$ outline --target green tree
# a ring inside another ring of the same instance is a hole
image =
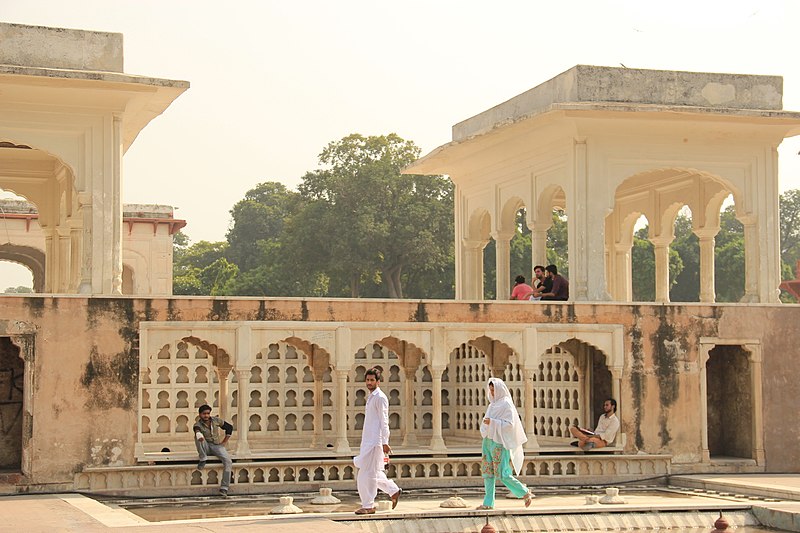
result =
[[[230,279],[224,288],[224,294],[258,296],[322,296],[327,285],[317,275],[297,269],[298,263],[292,260],[291,243],[287,237],[288,229],[293,217],[304,209],[304,201],[299,193],[287,189],[283,184],[275,182],[264,182],[247,192],[244,199],[236,203],[231,211],[232,220],[230,229],[227,234],[228,246],[227,258],[239,268],[239,273]],[[307,255],[308,251],[295,254],[300,256]]]
[[[243,273],[262,265],[265,258],[259,243],[277,243],[281,240],[285,222],[299,207],[301,199],[298,193],[287,189],[285,185],[277,182],[265,182],[248,191],[243,199],[236,203],[230,212],[232,219],[231,226],[226,236],[228,244],[226,256],[229,260],[237,265]]]
[[[29,287],[23,286],[19,286],[15,287],[9,287],[5,289],[4,294],[26,294],[33,293],[33,289]]]
[[[568,235],[567,215],[559,209],[553,209],[552,226],[548,229],[547,236],[547,264],[555,264],[560,274],[569,279]]]
[[[645,302],[655,300],[655,258],[654,247],[648,238],[649,227],[645,226],[634,233],[632,249],[632,284],[633,300]],[[683,268],[683,264],[679,253],[670,247],[669,256],[669,288],[673,288]]]
[[[781,280],[787,280],[795,279],[797,262],[800,258],[800,189],[794,189],[784,192],[780,197],[780,246],[782,263],[781,268]],[[781,291],[781,301],[788,303],[797,303],[796,297],[785,291]]]
[[[187,238],[181,237],[174,246],[173,255],[174,259],[173,266],[173,294],[180,295],[215,295],[224,294],[224,288],[236,275],[239,269],[225,258],[228,243],[201,241],[190,246]]]
[[[692,230],[692,219],[683,214],[678,214],[674,226],[674,239],[670,246],[680,257],[683,268],[675,278],[675,282],[670,291],[670,300],[676,302],[699,302],[700,273],[699,258],[699,240]]]
[[[418,157],[420,148],[394,134],[367,137],[353,134],[327,145],[318,158],[323,168],[306,174],[299,188],[307,207],[292,220],[287,238],[293,248],[292,255],[305,266],[304,272],[324,273],[329,279],[331,296],[347,294],[351,297],[380,295],[399,298],[404,296],[404,282],[425,277],[421,272],[440,273],[452,260],[453,235],[452,224],[452,186],[448,179],[438,176],[404,175],[399,172]],[[429,297],[423,293],[415,297]]]
[[[735,206],[731,205],[722,210],[720,217],[720,230],[715,238],[715,289],[717,302],[737,302],[743,297],[745,284],[745,253],[743,225],[736,219]]]

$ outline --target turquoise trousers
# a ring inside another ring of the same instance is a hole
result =
[[[482,446],[482,458],[481,467],[484,480],[485,494],[483,505],[489,507],[494,507],[495,501],[495,485],[498,478],[511,492],[516,498],[523,498],[528,492],[528,488],[514,477],[511,463],[510,452],[499,444],[485,437]]]

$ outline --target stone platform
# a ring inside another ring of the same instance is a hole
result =
[[[270,511],[278,502],[278,496],[233,496],[225,499],[202,497],[121,500],[101,502],[76,494],[0,497],[0,512],[5,511],[5,526],[18,531],[49,531],[76,530],[89,532],[115,530],[129,531],[228,531],[232,526],[242,531],[279,531],[292,527],[323,533],[370,531],[377,533],[436,532],[479,532],[487,520],[501,532],[625,530],[629,531],[660,530],[685,532],[708,532],[721,511],[738,533],[763,532],[759,510],[785,512],[784,517],[798,517],[787,508],[788,503],[748,495],[679,487],[672,485],[658,487],[636,484],[623,489],[620,493],[626,503],[604,505],[587,503],[586,495],[603,495],[603,487],[538,487],[532,508],[525,509],[519,500],[504,498],[500,489],[494,511],[477,511],[473,508],[481,502],[482,489],[476,486],[458,491],[467,506],[461,509],[443,509],[440,504],[452,491],[423,489],[409,490],[396,510],[380,510],[374,515],[359,517],[352,512],[357,505],[357,495],[351,491],[335,492],[342,500],[342,504],[329,506],[310,506],[311,492],[294,494],[296,504],[304,510],[304,514],[288,516],[270,515]],[[735,481],[755,492],[771,485],[783,486],[789,494],[797,489],[800,476],[788,477],[754,476],[748,484],[746,475]],[[779,525],[784,531],[800,531]],[[704,476],[692,476],[701,481]]]

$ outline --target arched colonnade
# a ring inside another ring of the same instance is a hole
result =
[[[742,173],[728,171],[735,179],[726,179],[717,174],[693,168],[675,167],[646,169],[644,165],[632,174],[618,177],[606,198],[595,223],[584,233],[573,216],[578,207],[565,191],[572,191],[568,181],[555,174],[508,182],[484,194],[462,198],[457,220],[464,218],[462,235],[456,239],[461,268],[457,268],[459,298],[474,300],[483,299],[484,289],[483,252],[491,237],[495,242],[496,280],[495,294],[498,300],[507,299],[514,273],[510,271],[510,243],[516,232],[517,212],[525,208],[527,226],[531,233],[531,265],[529,271],[522,274],[529,279],[536,264],[547,265],[547,234],[552,225],[553,209],[563,210],[567,217],[570,274],[572,300],[596,299],[632,302],[632,248],[635,225],[642,215],[649,223],[649,238],[655,249],[655,301],[669,302],[669,247],[675,237],[674,230],[675,221],[682,208],[688,207],[692,214],[692,231],[698,237],[700,249],[700,302],[715,302],[715,237],[720,229],[720,212],[725,200],[732,196],[739,218],[745,229],[745,270],[751,274],[745,274],[744,301],[757,302],[773,294],[763,286],[759,273],[764,265],[763,253],[770,247],[769,241],[758,239],[767,230],[757,217],[747,214],[740,188],[746,186]],[[603,279],[597,279],[596,272],[582,272],[580,264],[592,265],[591,269],[604,273]],[[598,283],[594,298],[588,293],[592,277]],[[599,234],[604,242],[595,242],[592,248],[585,248]]]
[[[383,369],[382,389],[389,399],[392,444],[411,450],[422,448],[441,453],[460,446],[474,447],[480,421],[486,409],[485,384],[490,375],[504,378],[509,385],[529,435],[528,450],[568,441],[570,424],[594,424],[597,393],[619,396],[623,363],[621,326],[535,326],[506,324],[478,327],[459,324],[431,324],[285,323],[185,324],[147,322],[141,324],[139,423],[136,457],[141,460],[165,448],[172,452],[192,452],[191,430],[200,404],[207,403],[236,426],[233,448],[237,458],[269,455],[269,451],[292,449],[326,450],[336,454],[348,454],[360,441],[366,395],[363,372],[375,365]],[[598,363],[603,369],[602,377],[594,376]]]

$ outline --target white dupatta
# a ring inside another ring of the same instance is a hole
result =
[[[481,423],[481,434],[484,438],[488,438],[501,445],[510,452],[512,464],[516,475],[520,474],[523,465],[524,455],[522,446],[528,440],[509,390],[505,383],[500,378],[489,378],[487,385],[487,396],[490,402],[484,417],[490,420],[489,425]],[[494,398],[488,389],[490,382],[494,388]]]

